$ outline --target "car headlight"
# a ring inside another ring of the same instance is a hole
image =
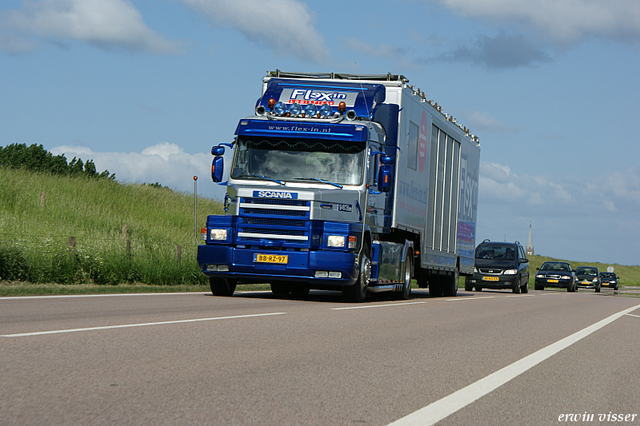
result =
[[[539,278],[544,278],[544,275],[540,274],[538,274],[534,277]]]
[[[210,232],[210,239],[213,240],[219,241],[223,241],[227,240],[227,238],[228,234],[227,229],[211,229]]]
[[[506,275],[513,275],[517,274],[517,269],[508,269],[510,270],[505,270],[504,273]]]
[[[599,280],[596,278],[595,278],[591,281],[595,283]]]
[[[327,245],[328,247],[341,248],[345,246],[345,236],[343,235],[328,235],[327,240]]]

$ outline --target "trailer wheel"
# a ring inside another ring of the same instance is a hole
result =
[[[451,274],[443,277],[443,292],[444,296],[451,297],[455,297],[457,294],[459,277],[459,273],[457,269]]]
[[[367,288],[370,282],[371,274],[370,251],[368,243],[365,243],[360,259],[360,270],[358,279],[352,286],[344,286],[342,290],[344,299],[350,302],[360,303],[364,301],[367,292]]]
[[[439,297],[443,296],[443,283],[440,275],[430,275],[428,279],[429,283],[429,293],[431,297]]]
[[[214,296],[226,296],[224,297],[232,296],[235,290],[236,286],[236,281],[231,279],[214,277],[209,278],[210,283],[210,287],[212,292]]]

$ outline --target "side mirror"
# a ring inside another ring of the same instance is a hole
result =
[[[224,154],[225,150],[224,146],[221,146],[220,145],[212,147],[211,152],[212,155],[217,156],[221,156]]]
[[[223,178],[224,166],[224,161],[223,157],[225,150],[224,145],[232,146],[229,144],[219,144],[221,145],[215,146],[211,149],[211,153],[214,157],[212,164],[211,174],[213,182],[217,183],[221,182]]]
[[[389,155],[382,155],[380,159],[381,164],[379,168],[378,177],[378,191],[383,192],[390,192],[392,187],[392,173],[393,167],[392,167],[395,162],[395,156]]]
[[[222,156],[218,156],[213,159],[211,173],[212,178],[213,182],[218,183],[222,181],[224,168],[224,161]]]

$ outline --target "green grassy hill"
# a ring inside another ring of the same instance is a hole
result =
[[[143,283],[156,285],[191,284],[203,284],[205,280],[198,270],[196,262],[196,240],[194,228],[193,196],[176,192],[158,185],[123,184],[107,179],[62,176],[45,173],[0,167],[0,281],[24,281],[32,283],[95,284]],[[206,214],[222,213],[222,203],[200,197],[198,201],[198,229],[205,224]]]

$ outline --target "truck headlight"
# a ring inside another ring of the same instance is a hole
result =
[[[337,248],[341,248],[345,247],[345,236],[343,235],[328,235],[327,240],[327,246],[330,247]]]
[[[227,240],[227,236],[228,234],[227,229],[211,229],[210,232],[210,239],[213,240],[219,241],[223,241]]]

